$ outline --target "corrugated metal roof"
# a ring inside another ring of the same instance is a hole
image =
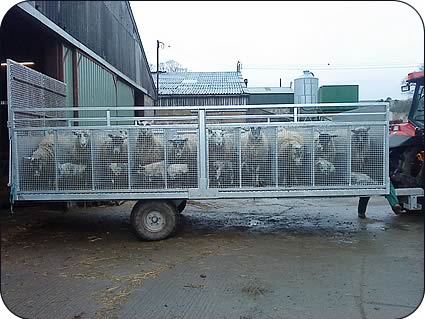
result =
[[[159,73],[159,94],[162,95],[233,95],[244,94],[245,83],[240,72],[172,72],[168,73]],[[156,76],[154,73],[153,77],[156,85]]]
[[[288,87],[247,87],[249,88],[245,88],[244,91],[249,94],[287,94],[294,93],[292,88]]]

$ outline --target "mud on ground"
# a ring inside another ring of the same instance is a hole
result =
[[[176,236],[160,242],[144,242],[137,239],[130,226],[129,217],[133,201],[122,205],[91,208],[74,208],[66,213],[47,207],[21,207],[12,215],[6,210],[0,211],[2,229],[1,238],[1,287],[3,302],[18,316],[29,318],[295,318],[396,318],[405,316],[415,310],[423,296],[424,269],[423,216],[419,214],[395,216],[384,198],[371,198],[367,220],[358,220],[356,213],[357,199],[323,199],[279,199],[195,201],[189,203],[183,214],[182,224]]]

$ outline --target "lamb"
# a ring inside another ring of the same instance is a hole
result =
[[[302,172],[303,163],[304,157],[304,140],[303,136],[295,132],[284,129],[277,132],[278,157],[279,173],[279,180],[283,182],[284,185],[294,185],[298,184],[299,180],[298,179]]]
[[[41,141],[36,149],[31,156],[23,158],[29,161],[29,164],[34,175],[34,177],[53,178],[55,167],[54,159],[55,155],[55,135],[53,131],[49,131]],[[87,149],[88,142],[89,143],[87,131],[72,131],[73,135],[73,139],[61,134],[57,134],[56,156],[60,155],[68,159],[76,165],[80,164],[84,158],[82,149]]]
[[[265,176],[269,152],[269,142],[262,128],[263,127],[251,127],[248,131],[243,133],[241,136],[242,160],[242,165],[246,174],[248,175],[248,179],[251,179],[251,183],[256,187],[265,186],[266,181]]]
[[[79,177],[84,176],[84,175],[86,171],[86,165],[75,164],[67,162],[68,163],[58,164],[58,168],[59,176],[67,178],[72,177]]]
[[[218,186],[219,188],[223,186],[232,186],[234,183],[234,170],[232,162],[228,161],[215,161],[212,163],[214,170],[213,170],[215,173],[212,180],[214,185]]]
[[[139,165],[139,169],[137,171],[138,174],[140,174],[145,182],[154,183],[158,183],[163,184],[165,180],[165,161],[160,161],[158,162],[152,163],[144,165]],[[189,171],[187,164],[172,164],[167,166],[167,170],[168,178],[171,180],[175,180],[186,176]]]
[[[336,135],[320,132],[318,136],[315,140],[315,154],[316,158],[327,160],[329,162],[334,164],[336,160],[336,148],[334,140],[334,138],[338,136]]]
[[[108,169],[109,167],[109,174],[111,179],[111,183],[113,187],[120,187],[124,186],[127,182],[128,163],[118,163],[114,162],[109,164]]]
[[[352,172],[351,175],[351,181],[353,185],[365,185],[376,184],[376,182],[369,176],[365,174],[361,173]]]
[[[370,127],[358,127],[351,130],[352,132],[351,140],[352,154],[352,170],[356,172],[361,172],[365,165],[369,156],[370,150],[370,140],[369,133]]]

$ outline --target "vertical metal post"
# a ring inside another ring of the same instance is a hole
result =
[[[239,187],[242,188],[242,156],[241,145],[242,133],[242,129],[243,128],[239,127],[239,136],[238,147],[238,151],[239,169]]]
[[[130,147],[131,143],[130,142],[131,138],[130,133],[131,135],[131,130],[127,130],[127,155],[128,173],[128,189],[131,190],[132,181],[131,178],[131,160]]]
[[[107,122],[107,126],[110,126],[111,125],[110,116],[110,110],[109,110],[105,112],[107,113],[106,114],[107,118],[106,117]]]
[[[294,116],[294,122],[298,122],[298,108],[296,107],[294,107],[293,118]]]
[[[275,127],[275,182],[277,188],[278,186],[279,175],[278,160],[278,127]]]
[[[13,149],[12,144],[13,142],[12,135],[14,135],[14,117],[13,102],[11,94],[11,85],[10,81],[12,80],[11,77],[11,63],[9,59],[7,59],[7,67],[6,71],[7,75],[7,88],[8,110],[8,120],[9,144],[9,173],[8,177],[9,179],[8,184],[9,188],[13,184],[12,179],[12,165],[13,161],[12,150]],[[16,141],[16,136],[14,140]]]
[[[383,162],[385,163],[384,166],[383,172],[384,172],[383,180],[385,185],[386,185],[386,191],[388,195],[390,192],[390,187],[389,166],[389,133],[388,135],[389,129],[389,103],[387,103],[385,107],[385,122],[383,135],[384,137],[384,151],[383,153],[385,158]]]
[[[95,190],[95,183],[94,168],[94,164],[95,160],[94,159],[93,142],[95,140],[99,140],[92,138],[96,135],[94,135],[94,131],[91,131],[90,137],[91,135],[90,144],[90,150],[91,166],[91,170],[92,190]]]
[[[168,130],[164,130],[163,133],[163,137],[164,155],[164,186],[166,190],[168,187],[168,169],[167,171],[168,164],[168,155],[167,148],[168,134]]]
[[[347,136],[349,148],[348,153],[348,159],[349,157],[348,164],[348,176],[349,186],[353,185],[352,184],[352,180],[351,176],[352,170],[352,149],[351,134],[352,126],[350,125],[347,134],[348,132],[348,136]]]
[[[312,177],[311,175],[312,186],[315,186],[315,149],[314,132],[314,127],[312,127],[311,132],[311,153],[311,171]]]
[[[55,190],[58,191],[58,160],[57,147],[58,141],[57,132],[55,129],[54,134],[54,154],[53,158],[55,167]]]
[[[206,113],[205,109],[199,109],[198,114],[198,119],[199,141],[199,160],[200,166],[199,183],[198,187],[202,190],[206,190],[208,184],[207,177],[208,179],[207,168],[206,158],[207,160],[206,151]]]
[[[156,82],[156,101],[155,105],[158,106],[159,106],[159,52],[160,42],[161,41],[157,40],[157,60],[156,77],[157,81]]]

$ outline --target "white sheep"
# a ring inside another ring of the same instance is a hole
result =
[[[76,164],[71,163],[67,162],[68,163],[58,164],[58,168],[59,176],[67,178],[72,177],[81,177],[85,175],[86,169],[86,165]]]
[[[123,163],[111,162],[108,167],[109,169],[109,173],[111,180],[111,182],[112,186],[116,186],[120,187],[125,185],[127,183],[128,169],[128,163]]]
[[[244,169],[244,174],[249,175],[243,180],[251,180],[250,186],[260,187],[265,185],[266,181],[266,173],[269,168],[270,170],[269,155],[269,142],[264,132],[262,127],[256,126],[258,127],[249,127],[251,128],[241,134],[242,165]]]
[[[160,161],[158,162],[152,163],[144,165],[139,165],[137,173],[141,175],[143,179],[143,181],[151,183],[154,182],[163,184],[165,180],[165,161]],[[182,177],[186,177],[189,171],[187,164],[170,164],[167,168],[167,175],[170,180],[174,180],[178,179]]]
[[[370,127],[359,127],[352,129],[351,142],[352,152],[351,150],[352,158],[352,163],[353,171],[360,172],[364,169],[366,163],[369,156],[370,150],[370,140],[369,133]]]
[[[145,127],[151,123],[149,122],[142,122],[143,127],[138,130],[138,134],[135,148],[136,164],[143,166],[147,164],[159,162],[164,160],[164,146],[163,139],[158,136],[154,134],[152,128]]]
[[[299,183],[299,178],[302,172],[304,157],[304,139],[303,135],[293,131],[288,130],[283,128],[277,132],[278,161],[279,173],[279,180],[286,186],[291,185],[295,185]]]
[[[86,134],[82,134],[78,131],[72,131],[73,135],[71,137],[65,134],[58,133],[56,139],[54,131],[48,131],[37,147],[29,157],[24,157],[24,159],[28,160],[32,172],[35,177],[40,177],[53,179],[55,166],[55,156],[64,158],[75,164],[80,164],[85,157],[83,155],[82,149],[87,147],[88,140]]]

